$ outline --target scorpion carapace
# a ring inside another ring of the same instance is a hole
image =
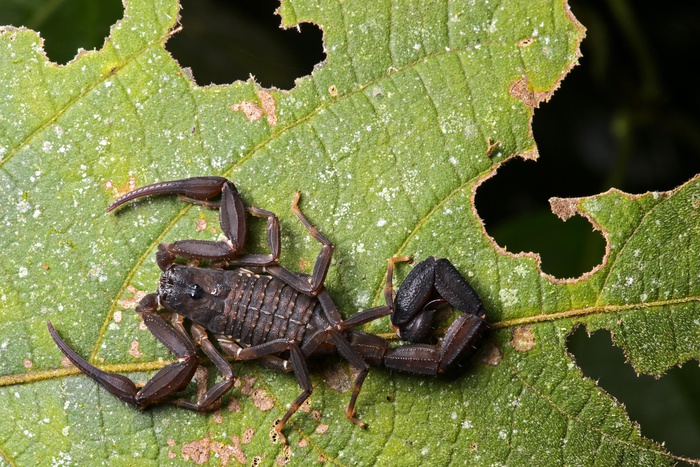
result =
[[[448,260],[430,257],[417,264],[401,285],[394,300],[392,284],[394,263],[411,259],[397,256],[388,260],[384,305],[362,311],[344,321],[324,285],[334,246],[307,219],[298,207],[299,193],[295,196],[291,210],[322,247],[311,275],[292,272],[277,264],[280,253],[280,225],[275,214],[253,206],[245,206],[233,183],[222,177],[198,177],[149,185],[122,196],[108,207],[108,212],[138,197],[159,194],[178,194],[182,199],[220,210],[220,224],[226,238],[222,241],[184,240],[158,246],[157,263],[163,272],[156,292],[145,296],[136,309],[150,332],[176,356],[178,360],[163,368],[140,389],[127,377],[102,371],[78,355],[60,337],[49,321],[49,331],[61,351],[82,371],[115,396],[140,408],[161,402],[199,411],[209,410],[234,385],[234,372],[228,360],[259,360],[269,367],[294,374],[302,392],[293,402],[275,428],[281,439],[283,426],[313,391],[306,360],[320,354],[337,353],[359,370],[345,415],[360,427],[365,425],[354,416],[356,400],[371,365],[415,374],[438,375],[473,353],[487,327],[484,309],[479,298],[466,280]],[[189,383],[198,365],[196,345],[200,347],[224,377],[195,402],[173,395]],[[246,213],[267,219],[267,241],[270,252],[266,254],[243,253],[247,231]],[[430,337],[436,308],[445,302],[460,312],[437,345],[419,343]],[[383,337],[354,330],[358,326],[391,314],[392,325],[401,339],[412,342],[392,347]],[[172,317],[169,323],[158,314],[159,309],[169,311]],[[208,268],[191,266],[207,259]],[[177,257],[187,259],[188,265],[176,264]],[[184,325],[185,318],[192,323],[188,330]]]

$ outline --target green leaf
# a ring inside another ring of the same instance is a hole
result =
[[[0,246],[0,404],[0,455],[9,465],[221,463],[281,463],[289,453],[270,441],[269,429],[300,391],[293,377],[252,364],[235,365],[240,383],[214,414],[199,414],[167,406],[141,413],[111,396],[73,368],[66,368],[45,326],[49,318],[70,345],[96,364],[143,381],[174,358],[144,330],[132,309],[139,296],[154,290],[160,273],[153,260],[157,244],[185,238],[211,239],[221,235],[215,212],[163,197],[134,204],[114,216],[103,211],[118,193],[152,182],[197,175],[224,175],[234,180],[247,203],[279,213],[282,225],[282,264],[307,272],[319,248],[289,211],[294,191],[302,190],[302,210],[337,247],[326,284],[345,317],[381,302],[386,260],[394,255],[447,256],[471,282],[485,303],[492,329],[482,352],[457,377],[432,379],[373,369],[360,394],[357,413],[370,427],[365,431],[345,420],[350,376],[346,365],[329,359],[315,372],[311,412],[298,411],[286,428],[295,466],[324,460],[343,465],[532,464],[669,464],[679,458],[643,436],[618,403],[582,376],[566,349],[566,338],[577,325],[610,329],[637,371],[656,374],[699,355],[700,183],[697,177],[672,192],[632,196],[614,190],[591,198],[554,201],[554,210],[565,218],[580,213],[604,233],[608,245],[603,263],[581,278],[561,281],[540,272],[536,256],[508,254],[490,241],[472,205],[478,185],[508,159],[538,155],[529,127],[534,106],[549,95],[576,61],[583,30],[562,3],[511,1],[473,5],[466,1],[381,2],[283,1],[280,10],[285,27],[309,20],[323,27],[327,60],[289,92],[261,90],[253,80],[203,88],[195,85],[168,54],[164,43],[177,27],[178,6],[176,0],[131,0],[101,51],[85,53],[61,68],[47,61],[36,32],[5,27],[0,33],[0,215],[4,229]],[[264,249],[263,226],[257,222],[251,251]],[[366,327],[369,332],[390,333],[387,319]]]

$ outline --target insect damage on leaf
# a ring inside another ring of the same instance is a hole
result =
[[[262,89],[258,89],[257,94],[259,100],[259,104],[251,101],[244,101],[231,105],[231,110],[238,112],[242,112],[249,121],[254,122],[258,120],[264,115],[266,116],[268,124],[272,127],[276,126],[278,121],[276,107],[276,102],[274,97],[269,91]]]

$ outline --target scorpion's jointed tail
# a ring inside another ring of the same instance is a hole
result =
[[[302,392],[293,402],[275,428],[281,439],[284,425],[310,395],[313,389],[306,362],[312,356],[337,352],[359,370],[346,411],[347,417],[357,425],[365,425],[354,416],[356,401],[370,366],[380,366],[415,374],[438,375],[473,353],[487,326],[481,301],[466,280],[448,260],[430,257],[418,264],[405,279],[394,298],[392,283],[394,262],[407,261],[408,257],[391,258],[386,271],[385,305],[363,311],[344,321],[324,285],[334,247],[306,218],[298,207],[299,193],[295,196],[292,210],[308,231],[322,246],[311,275],[295,273],[277,264],[280,253],[280,228],[278,218],[272,213],[243,203],[233,183],[222,177],[199,177],[149,185],[124,195],[109,206],[108,211],[139,197],[157,194],[177,194],[185,200],[220,210],[220,225],[226,237],[223,241],[184,240],[158,246],[157,261],[162,273],[157,292],[144,297],[137,308],[150,332],[177,356],[178,360],[162,369],[139,390],[129,378],[100,370],[75,353],[60,337],[49,321],[49,330],[58,347],[79,369],[121,400],[142,408],[158,402],[170,403],[193,410],[207,411],[234,385],[234,371],[222,352],[236,360],[260,360],[269,367],[294,374]],[[195,402],[172,396],[190,382],[198,365],[196,346],[200,347],[224,377]],[[246,212],[254,216],[266,218],[269,254],[243,254],[247,230]],[[445,302],[462,313],[455,319],[438,345],[417,343],[430,337],[436,308]],[[389,314],[399,337],[412,343],[391,347],[386,339],[352,329]],[[175,264],[176,257],[193,261],[210,260],[209,269]],[[159,308],[172,312],[170,324],[158,315]],[[184,318],[192,322],[189,333],[183,324]],[[210,334],[218,344],[218,348],[209,339]]]

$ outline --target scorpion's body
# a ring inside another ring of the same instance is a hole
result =
[[[380,366],[415,374],[438,375],[473,353],[481,336],[486,329],[485,312],[477,295],[465,279],[447,259],[427,258],[416,265],[406,278],[394,299],[392,283],[394,261],[407,261],[409,257],[390,258],[387,270],[385,293],[386,305],[363,311],[344,321],[324,284],[334,247],[306,218],[297,207],[298,192],[291,209],[314,239],[322,245],[311,275],[295,273],[277,264],[280,253],[280,223],[273,213],[251,206],[245,206],[233,183],[222,177],[199,177],[149,185],[122,196],[108,207],[107,212],[131,200],[147,195],[176,193],[185,200],[220,210],[220,225],[226,239],[222,241],[182,240],[160,246],[155,258],[162,272],[157,292],[145,296],[136,308],[150,332],[176,355],[177,360],[162,369],[140,389],[126,376],[104,372],[81,357],[62,340],[50,322],[48,327],[58,347],[78,368],[120,399],[141,408],[160,402],[166,402],[197,411],[211,410],[223,395],[234,387],[234,371],[221,351],[237,360],[259,360],[268,366],[286,372],[293,371],[302,392],[292,403],[275,428],[281,439],[283,426],[314,390],[305,360],[315,355],[336,352],[359,370],[345,415],[360,427],[365,425],[354,416],[356,400],[370,366]],[[391,314],[392,325],[401,339],[420,343],[431,335],[436,307],[447,302],[460,312],[437,345],[410,343],[393,347],[382,337],[357,331],[353,328]],[[174,393],[187,386],[199,364],[197,345],[224,376],[196,401],[173,397]],[[266,219],[269,254],[243,254],[247,232],[246,213]],[[162,308],[172,313],[169,325],[158,313]],[[195,266],[177,264],[178,257],[186,259]],[[200,261],[209,261],[209,268],[195,267]],[[182,324],[186,318],[192,322],[189,330]],[[208,339],[211,334],[219,348]],[[221,201],[210,201],[220,195]]]
[[[282,339],[302,345],[305,338],[329,327],[330,323],[325,317],[318,299],[299,292],[281,280],[266,274],[257,274],[242,268],[230,270],[201,268],[172,265],[162,274],[158,290],[159,304],[165,309],[178,312],[186,318],[203,327],[218,337],[230,339],[243,346],[248,347],[264,344],[273,340]],[[173,293],[174,289],[191,287],[195,280],[199,288],[191,292],[201,295],[194,300],[190,294]]]

